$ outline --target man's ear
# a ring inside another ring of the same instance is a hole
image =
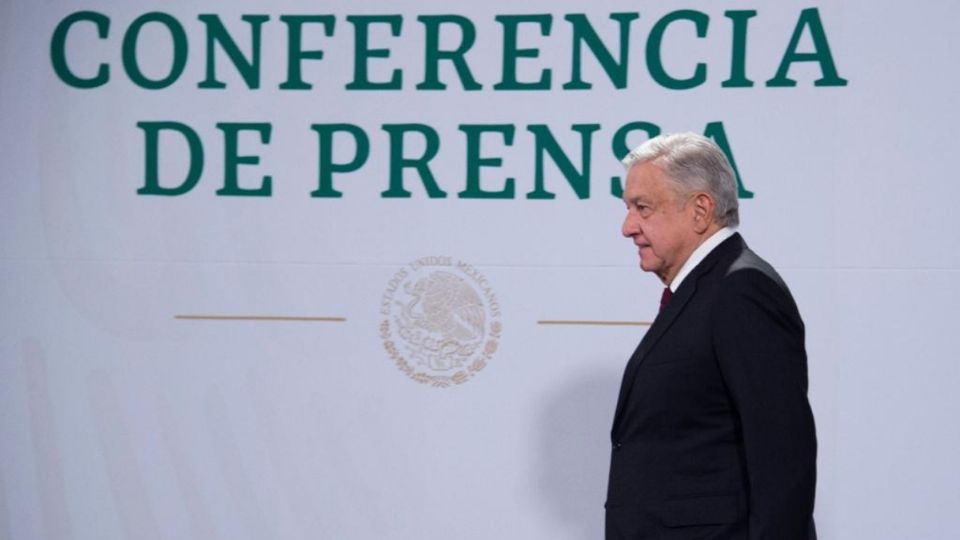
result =
[[[694,229],[697,234],[703,234],[709,228],[713,221],[715,202],[709,194],[702,192],[695,194],[692,201],[694,213]]]

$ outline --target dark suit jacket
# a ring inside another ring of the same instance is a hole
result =
[[[739,233],[717,246],[686,278],[653,323],[629,361],[624,374],[611,434],[613,445],[606,511],[606,540],[672,539],[807,540],[815,538],[812,517],[815,489],[816,440],[813,417],[807,399],[807,373],[803,323],[787,287],[773,268],[746,247]]]

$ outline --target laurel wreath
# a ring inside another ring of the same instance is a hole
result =
[[[416,370],[402,355],[391,337],[390,320],[383,320],[380,326],[380,335],[387,353],[401,371],[416,382],[438,388],[445,388],[462,384],[467,381],[484,368],[498,348],[502,330],[501,321],[495,321],[491,323],[489,339],[484,343],[483,350],[476,359],[464,368],[451,375],[434,375]]]

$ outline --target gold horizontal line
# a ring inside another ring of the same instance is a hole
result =
[[[320,317],[298,316],[264,316],[242,315],[175,315],[174,319],[181,320],[197,320],[220,321],[277,321],[288,322],[292,321],[297,322],[345,322],[347,318],[341,317]]]
[[[653,323],[642,321],[609,321],[587,320],[539,320],[536,324],[545,325],[571,325],[594,326],[649,326]]]

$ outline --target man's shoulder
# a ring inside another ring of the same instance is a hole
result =
[[[749,248],[744,245],[739,254],[732,260],[725,273],[725,278],[734,278],[734,280],[745,279],[757,274],[772,280],[785,289],[786,285],[782,278],[772,265]]]
[[[774,267],[744,244],[742,250],[732,259],[724,272],[719,284],[720,291],[719,296],[721,303],[725,299],[750,297],[754,302],[765,303],[772,301],[778,303],[784,302],[788,305],[795,307],[795,302],[789,288],[784,280]]]
[[[761,289],[774,288],[791,297],[787,284],[774,267],[750,248],[739,233],[735,233],[715,248],[695,271],[704,279],[700,280],[701,285],[709,287],[718,287],[722,293],[721,296],[727,296],[748,289]]]

